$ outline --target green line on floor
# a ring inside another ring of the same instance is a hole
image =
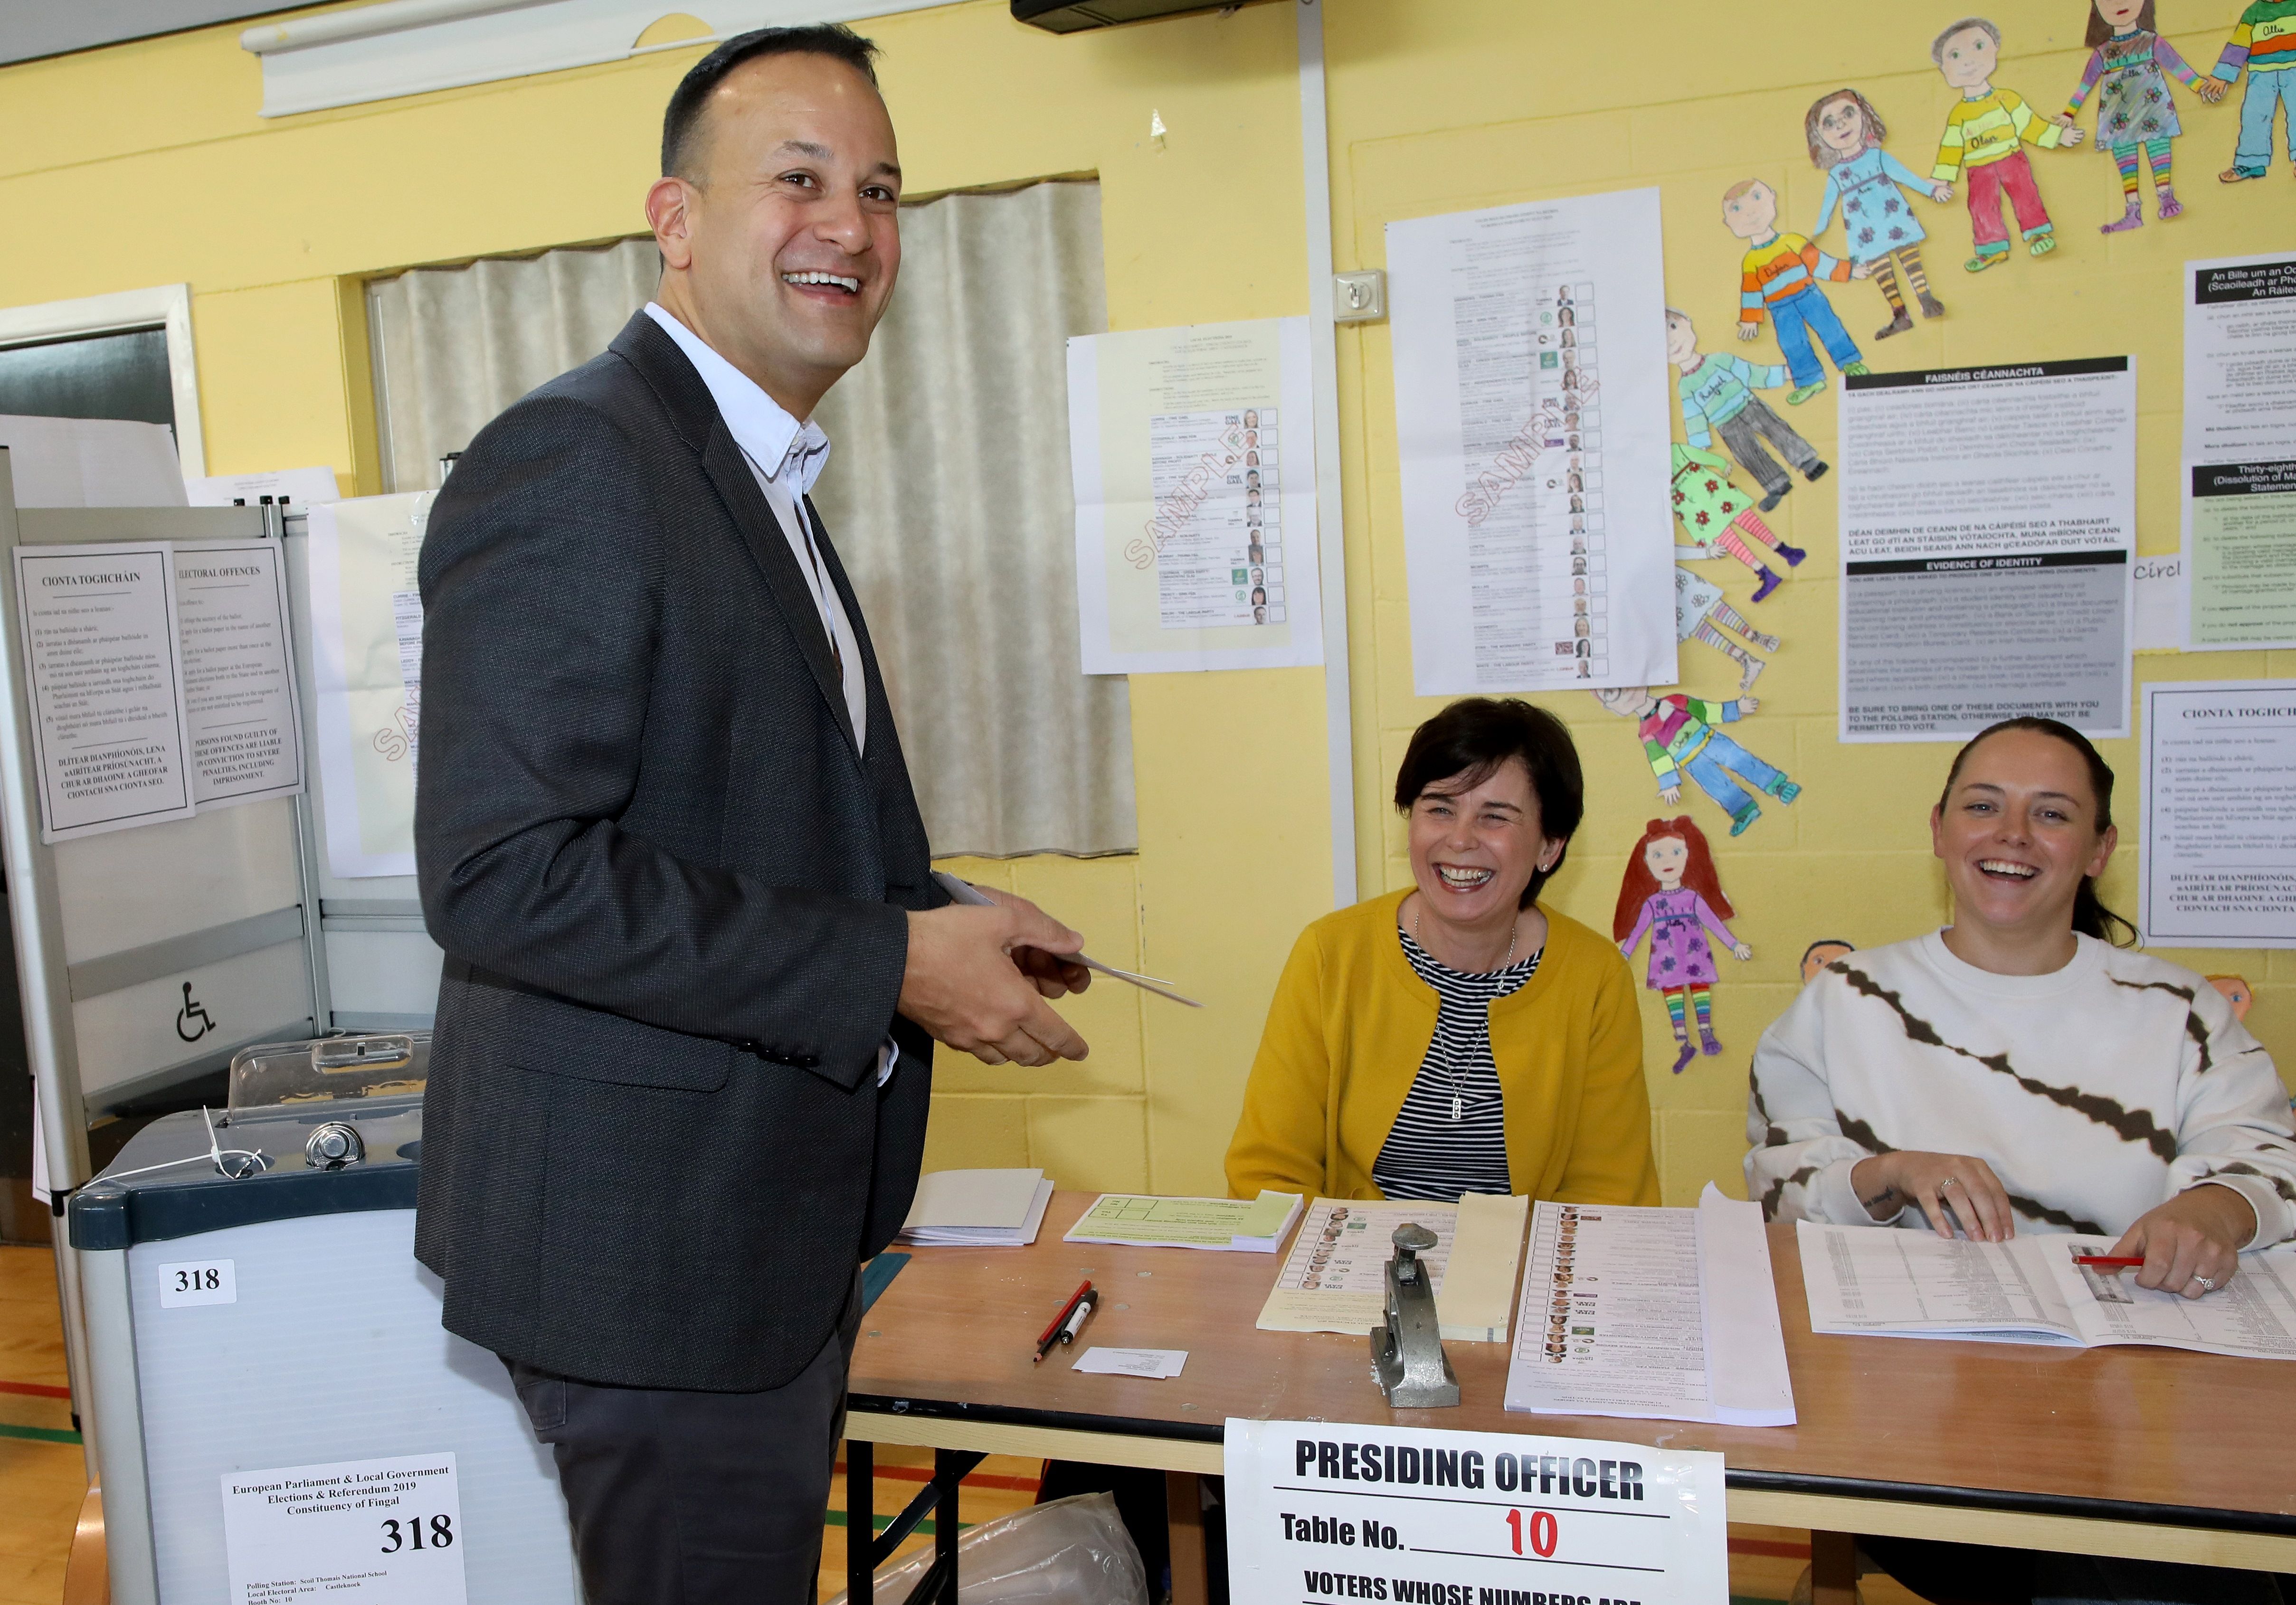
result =
[[[83,1441],[80,1433],[75,1430],[50,1429],[0,1423],[0,1437],[79,1446]]]

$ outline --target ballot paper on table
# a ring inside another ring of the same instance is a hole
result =
[[[1696,1209],[1541,1202],[1534,1214],[1519,1323],[1505,1399],[1506,1409],[1529,1413],[1692,1421],[1749,1426],[1790,1425],[1797,1420],[1759,1206],[1728,1200],[1710,1183]]]
[[[1274,1252],[1303,1208],[1301,1195],[1263,1190],[1255,1200],[1115,1194],[1103,1194],[1064,1236],[1068,1241],[1267,1253]]]
[[[1446,1341],[1505,1342],[1529,1200],[1523,1198],[1468,1193],[1456,1202],[1315,1200],[1256,1323],[1259,1330],[1365,1334],[1384,1322],[1385,1268],[1393,1253],[1393,1232],[1406,1224],[1418,1224],[1436,1234],[1436,1246],[1419,1254],[1435,1290],[1441,1337]]]
[[[1078,1372],[1123,1375],[1160,1380],[1180,1375],[1187,1357],[1187,1351],[1096,1347],[1087,1349],[1070,1369]]]
[[[2112,1240],[2072,1234],[2031,1233],[1998,1244],[1941,1238],[1929,1231],[1801,1224],[1797,1235],[1813,1331],[1828,1334],[1907,1337],[2082,1347],[2150,1345],[2244,1357],[2296,1359],[2296,1249],[2284,1247],[2240,1255],[2239,1273],[2228,1286],[2197,1300],[2137,1286],[2133,1271],[2112,1273],[2074,1264],[2075,1256],[2111,1254]]]
[[[1159,979],[1117,969],[1080,952],[1071,956],[1087,970],[1124,981],[1144,990],[1195,1009],[1204,1007],[1200,1002],[1179,994]],[[944,871],[932,871],[933,877],[956,903],[977,906],[995,906],[995,902],[973,885]]]
[[[1040,1168],[955,1169],[927,1174],[920,1179],[911,1210],[897,1239],[912,1246],[1024,1246],[1035,1241],[1054,1189]]]

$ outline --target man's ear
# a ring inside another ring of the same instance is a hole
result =
[[[667,269],[682,272],[689,267],[693,259],[692,237],[693,214],[699,194],[695,187],[682,178],[666,176],[655,181],[645,195],[644,210]]]

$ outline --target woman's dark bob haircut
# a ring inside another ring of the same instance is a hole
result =
[[[1567,844],[1584,816],[1584,780],[1579,758],[1566,726],[1554,714],[1520,700],[1477,697],[1456,701],[1417,728],[1400,766],[1393,800],[1398,811],[1407,813],[1431,786],[1447,790],[1474,789],[1509,760],[1520,760],[1527,769],[1538,812],[1536,826],[1542,838],[1566,843],[1550,870],[1534,871],[1521,897],[1520,907],[1529,908],[1545,883],[1567,858]]]

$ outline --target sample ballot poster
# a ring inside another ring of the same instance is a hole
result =
[[[416,575],[418,555],[435,491],[340,501],[312,509],[308,519],[315,708],[330,868],[342,879],[414,874],[413,824],[418,748],[422,615]]]
[[[2286,824],[2296,810],[2296,681],[2147,684],[2144,700],[2140,927],[2148,944],[2161,946],[2296,948],[2296,841]]]
[[[16,547],[16,577],[40,797],[42,837],[48,843],[193,815],[196,807],[182,662],[176,627],[176,590],[172,552],[167,543]]]
[[[1962,741],[1998,719],[2027,714],[2056,718],[2095,738],[2126,735],[2129,718],[2135,545],[2135,374],[2131,358],[2115,357],[1851,376],[1842,381],[1840,472],[1844,580],[1841,622],[1841,741]]]
[[[2296,646],[2296,255],[2284,254],[2186,263],[2182,513],[2190,597],[2185,645],[2192,651]]]
[[[1394,373],[1416,692],[1426,695],[1672,684],[1677,679],[1670,505],[1669,422],[1658,190],[1608,192],[1387,225]]]
[[[289,610],[282,546],[273,542],[175,544],[178,626],[197,803],[202,809],[296,794],[304,787],[299,706],[289,644]]]
[[[1128,674],[1316,665],[1322,662],[1308,332],[1304,317],[1081,336],[1068,341],[1071,459],[1075,489],[1079,621],[1084,673]]]
[[[1229,1418],[1225,1434],[1230,1593],[1236,1601],[1544,1601],[1587,1605],[1726,1605],[1728,1592],[1723,1455],[1714,1453],[1590,1439]]]
[[[221,1486],[231,1605],[276,1605],[305,1598],[371,1605],[465,1605],[464,1540],[454,1454],[443,1453],[272,1470],[226,1472]]]

